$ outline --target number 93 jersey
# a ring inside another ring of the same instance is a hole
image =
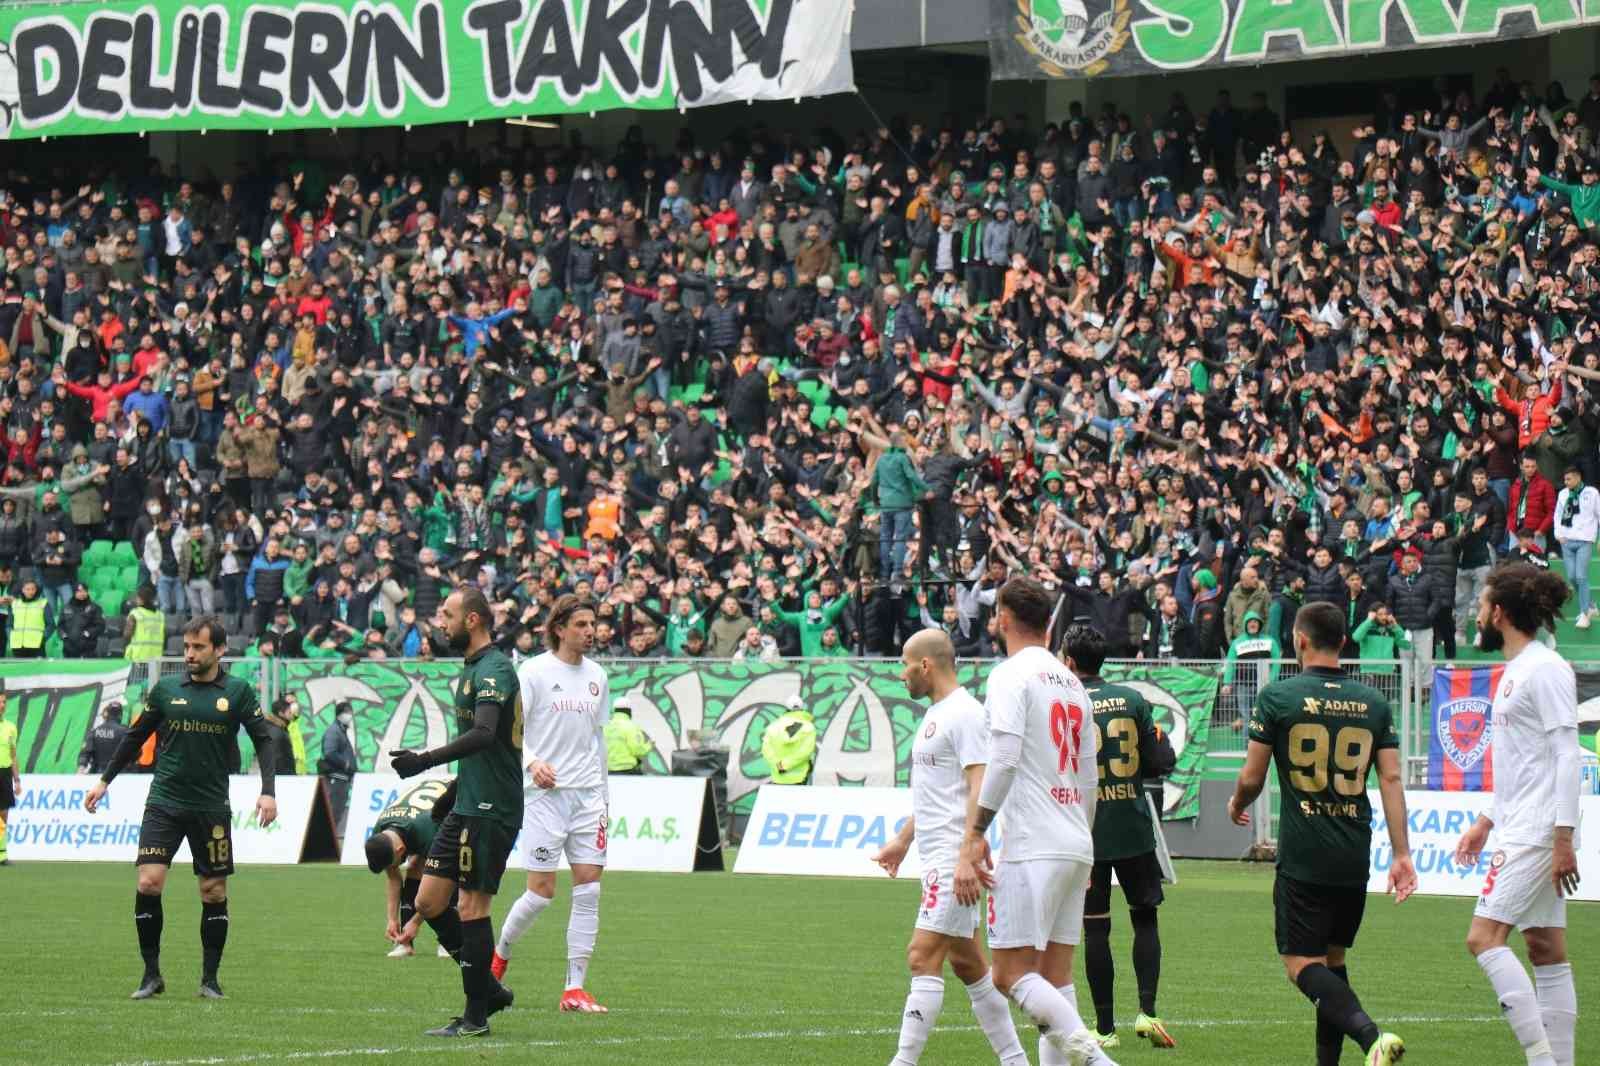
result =
[[[992,733],[1021,736],[1021,751],[1017,775],[1002,808],[1002,856],[1008,862],[1042,859],[1069,859],[1091,864],[1095,858],[1092,834],[1093,805],[1098,774],[1096,741],[1091,701],[1084,687],[1067,666],[1041,646],[1030,646],[991,669],[987,682],[985,716]]]
[[[1281,793],[1277,867],[1285,877],[1315,884],[1353,887],[1368,882],[1371,830],[1368,776],[1378,750],[1400,746],[1391,708],[1381,692],[1344,676],[1338,669],[1314,668],[1264,687],[1259,693],[1250,723],[1249,739],[1271,746]]]

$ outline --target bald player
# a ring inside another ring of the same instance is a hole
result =
[[[1027,1062],[1004,997],[996,990],[977,938],[979,901],[963,904],[954,897],[954,875],[964,827],[975,806],[987,759],[988,737],[982,706],[956,680],[954,647],[943,630],[926,629],[912,636],[903,648],[903,680],[912,699],[932,701],[914,740],[912,764],[913,816],[874,859],[894,878],[914,839],[918,845],[923,871],[923,887],[916,926],[906,953],[912,979],[903,1017],[898,1050],[890,1066],[913,1066],[917,1063],[940,1011],[944,994],[943,969],[945,961],[966,987],[975,1014],[1002,1066],[1026,1066]]]

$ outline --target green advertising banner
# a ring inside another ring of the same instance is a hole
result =
[[[815,717],[820,742],[814,783],[844,786],[909,786],[912,740],[926,706],[906,697],[897,661],[833,659],[770,664],[627,660],[606,663],[613,696],[631,696],[634,718],[655,745],[645,764],[650,772],[667,773],[671,752],[692,746],[694,737],[709,734],[729,750],[729,799],[736,813],[747,814],[757,788],[770,774],[760,752],[764,730],[797,695]],[[347,666],[323,661],[275,662],[271,691],[298,697],[308,772],[315,772],[323,735],[334,720],[336,704],[348,700],[354,712],[353,739],[361,772],[388,772],[388,751],[437,747],[452,739],[452,688],[461,668],[454,662],[363,662]],[[73,773],[88,730],[105,703],[116,701],[136,708],[146,686],[144,669],[113,661],[0,662],[0,682],[10,696],[7,715],[18,723],[23,773]],[[1180,757],[1167,786],[1163,814],[1170,819],[1197,815],[1199,782],[1207,771],[1210,719],[1218,687],[1216,668],[1108,664],[1104,676],[1136,688],[1150,701]],[[981,698],[985,664],[962,664],[961,681]],[[258,683],[262,659],[231,662],[229,671]],[[247,769],[252,757],[250,741],[241,734],[242,763]]]
[[[467,0],[335,0],[315,4],[240,0],[158,6],[131,1],[0,4],[0,115],[7,138],[172,130],[317,128],[434,123],[626,109],[673,109],[757,99],[790,100],[851,90],[853,79],[848,42],[852,0]]]
[[[1600,2],[1588,0],[1347,0],[1342,5],[1316,0],[991,0],[991,72],[996,79],[1025,79],[1155,75],[1171,71],[1352,55],[1545,35],[1600,22]]]
[[[769,665],[710,662],[619,661],[606,663],[613,697],[627,694],[632,700],[632,716],[655,745],[645,764],[650,772],[667,773],[671,751],[691,746],[693,735],[711,733],[730,751],[728,797],[736,813],[747,814],[756,789],[770,774],[759,750],[764,730],[796,695],[815,716],[819,739],[815,784],[849,786],[909,786],[912,739],[925,707],[906,696],[897,661],[828,660]],[[450,663],[360,663],[331,672],[324,662],[282,662],[279,691],[299,695],[308,762],[314,765],[322,737],[340,700],[350,700],[355,713],[354,742],[362,771],[386,772],[388,750],[437,746],[450,738],[451,686],[460,668]],[[1209,720],[1218,685],[1218,673],[1181,667],[1108,665],[1105,676],[1137,687],[1152,704],[1181,757],[1163,803],[1168,817],[1194,817],[1198,810],[1198,785],[1206,761]],[[975,694],[982,694],[982,666],[963,665],[961,679]]]

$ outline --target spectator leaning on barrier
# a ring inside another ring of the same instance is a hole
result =
[[[770,783],[780,785],[797,785],[810,783],[817,747],[817,735],[813,717],[796,695],[787,701],[787,710],[767,727],[762,736],[762,754],[770,769]]]
[[[1433,624],[1438,612],[1438,585],[1424,569],[1422,548],[1413,546],[1400,551],[1398,564],[1399,572],[1390,579],[1385,601],[1398,624],[1405,630],[1410,646],[1403,649],[1403,658],[1413,663],[1415,678],[1430,679],[1433,659]]]
[[[1276,636],[1267,631],[1264,618],[1254,610],[1244,615],[1240,633],[1230,644],[1225,657],[1221,695],[1230,702],[1233,713],[1230,726],[1237,732],[1253,707],[1256,692],[1277,678],[1282,651]]]
[[[1411,646],[1411,641],[1403,627],[1398,624],[1387,604],[1379,603],[1373,606],[1368,614],[1350,633],[1349,639],[1356,643],[1362,671],[1371,674],[1393,674],[1399,669],[1392,660],[1399,660],[1401,652]]]
[[[1600,536],[1600,490],[1584,483],[1582,473],[1576,465],[1565,468],[1563,486],[1556,500],[1553,530],[1559,544],[1567,578],[1576,591],[1578,611],[1577,628],[1588,629],[1597,611],[1591,596],[1589,571],[1596,541]]]

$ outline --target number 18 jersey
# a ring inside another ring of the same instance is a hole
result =
[[[992,732],[1022,737],[1018,772],[1002,810],[1002,860],[1066,859],[1090,863],[1094,861],[1092,830],[1098,770],[1092,704],[1082,684],[1061,661],[1040,646],[1029,646],[993,668],[987,682],[985,717]]]
[[[1345,677],[1338,669],[1314,668],[1261,689],[1250,722],[1249,739],[1271,746],[1281,793],[1277,867],[1285,877],[1314,884],[1347,887],[1363,885],[1368,881],[1371,832],[1371,809],[1367,791],[1368,774],[1378,749],[1399,747],[1391,706],[1378,690]]]

